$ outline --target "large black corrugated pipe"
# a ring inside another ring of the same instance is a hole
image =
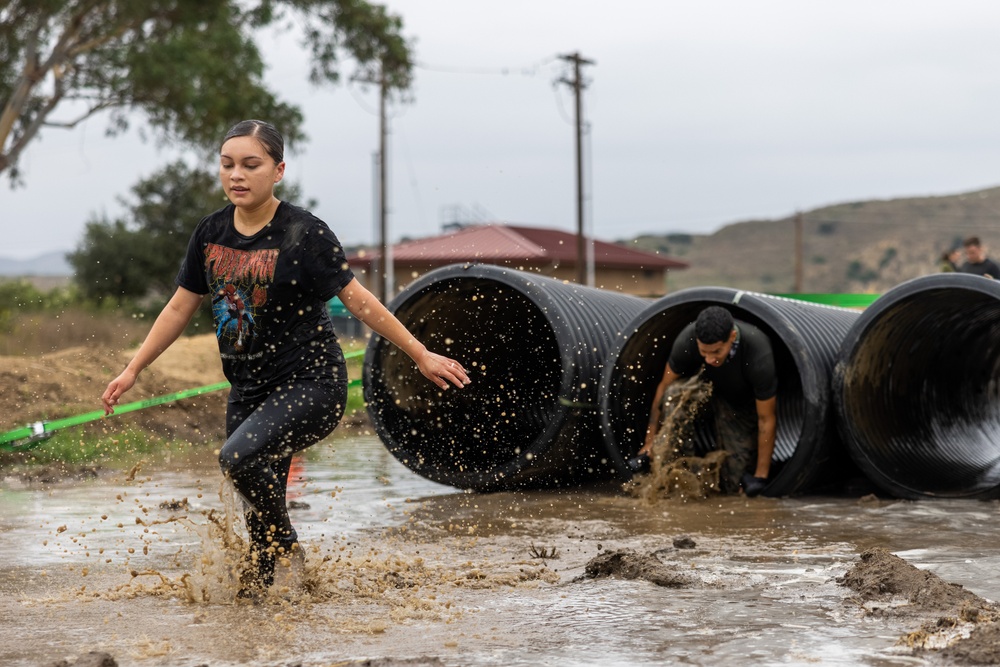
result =
[[[896,496],[913,499],[932,497],[1000,498],[1000,282],[966,274],[937,274],[907,281],[886,292],[864,311],[846,337],[834,373],[833,389],[840,430],[850,452],[860,468],[878,486]]]
[[[772,341],[778,377],[777,430],[770,481],[763,492],[774,497],[818,489],[821,485],[843,482],[852,465],[838,438],[831,397],[830,379],[840,344],[859,312],[720,287],[699,287],[678,291],[654,302],[628,325],[622,338],[609,357],[600,386],[602,428],[611,458],[623,476],[628,475],[626,460],[636,454],[644,440],[652,399],[677,336],[706,306],[719,305],[728,308],[735,318],[759,327]],[[697,424],[696,449],[701,454],[714,448],[714,434],[710,424]]]
[[[600,376],[608,352],[629,321],[650,302],[637,297],[566,283],[535,274],[489,265],[454,265],[434,270],[412,283],[389,304],[390,311],[429,348],[462,361],[473,382],[463,389],[440,390],[424,378],[406,355],[378,336],[373,336],[366,351],[363,375],[368,412],[381,439],[396,458],[417,473],[436,482],[480,491],[575,484],[616,475],[601,440],[597,395]]]

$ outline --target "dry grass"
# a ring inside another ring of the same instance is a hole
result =
[[[39,312],[16,316],[8,332],[0,332],[0,355],[8,356],[45,354],[83,345],[104,347],[114,350],[125,349],[136,345],[142,341],[152,323],[148,319],[123,315],[110,315],[106,313],[94,313],[81,308],[68,308],[57,315],[45,312]]]

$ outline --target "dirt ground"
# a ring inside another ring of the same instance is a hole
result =
[[[6,388],[0,395],[0,432],[5,432],[37,421],[63,418],[101,409],[100,397],[106,386],[125,366],[135,350],[109,350],[86,346],[80,346],[41,356],[0,356],[0,385]],[[214,334],[180,338],[166,352],[141,374],[134,388],[123,400],[127,403],[224,381]],[[166,437],[196,443],[207,440],[218,440],[223,434],[226,391],[218,391],[113,417],[114,426],[135,426]],[[102,420],[87,428],[106,429],[112,422]]]

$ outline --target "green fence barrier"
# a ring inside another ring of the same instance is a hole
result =
[[[785,294],[773,294],[775,296],[809,302],[824,305],[849,308],[865,308],[871,305],[880,295],[878,294],[833,294],[811,293],[789,293]]]
[[[50,421],[38,421],[21,428],[0,434],[0,451],[18,451],[29,449],[50,437],[57,430],[86,423],[106,417],[104,410],[96,410],[82,414]],[[229,388],[231,384],[227,381],[204,386],[116,406],[114,415],[117,415]],[[364,355],[364,349],[344,354],[345,359],[356,358]],[[361,379],[349,381],[349,387],[361,385]]]

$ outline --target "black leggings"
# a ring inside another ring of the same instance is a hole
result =
[[[273,571],[275,553],[290,547],[298,538],[291,524],[286,505],[286,489],[292,455],[323,439],[334,430],[344,413],[347,395],[346,374],[337,379],[300,381],[281,386],[262,400],[246,401],[230,393],[227,411],[227,440],[220,452],[219,459],[222,472],[230,478],[247,505],[245,515],[251,549],[262,579],[268,581]]]

